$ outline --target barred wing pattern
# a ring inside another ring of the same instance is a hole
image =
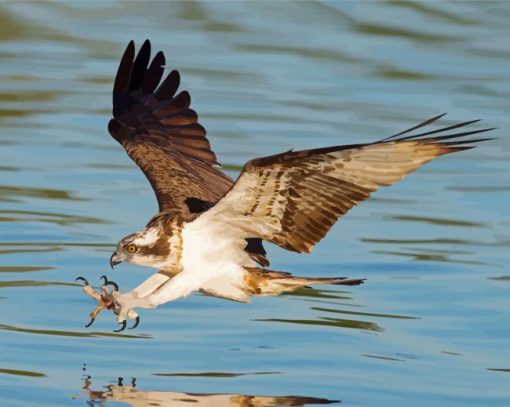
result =
[[[458,139],[465,136],[491,130],[485,129],[431,137],[427,136],[465,126],[477,121],[467,122],[419,134],[403,136],[413,131],[430,124],[444,115],[440,115],[403,132],[375,143],[332,147],[285,153],[249,161],[232,188],[214,207],[195,220],[205,227],[212,224],[221,224],[227,234],[235,233],[239,238],[256,237],[272,242],[286,249],[297,252],[310,252],[313,246],[322,238],[339,218],[360,202],[366,199],[379,187],[388,186],[400,180],[426,163],[439,156],[472,148],[474,143],[489,139]]]
[[[231,187],[233,181],[217,169],[216,156],[212,151],[204,128],[199,124],[196,112],[190,108],[190,97],[188,92],[182,91],[176,95],[181,80],[178,71],[171,71],[161,83],[166,58],[162,52],[158,52],[149,65],[151,48],[150,41],[146,40],[135,59],[135,49],[133,41],[129,43],[121,60],[115,80],[113,95],[113,117],[108,126],[109,132],[123,147],[144,173],[155,191],[160,211],[177,209],[186,214],[190,209],[186,202],[191,198],[213,204]]]

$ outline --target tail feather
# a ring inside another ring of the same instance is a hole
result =
[[[276,295],[286,292],[293,291],[298,288],[314,285],[323,285],[327,284],[340,285],[347,285],[352,286],[362,284],[366,279],[349,279],[345,277],[326,277],[312,278],[293,276],[289,273],[255,268],[246,268],[247,273],[245,279],[246,286],[252,295]]]
[[[366,279],[351,279],[344,277],[338,277],[330,278],[332,277],[316,278],[296,277],[292,277],[291,280],[304,280],[306,283],[306,285],[330,284],[335,285],[347,285],[351,286],[358,285],[362,284]]]

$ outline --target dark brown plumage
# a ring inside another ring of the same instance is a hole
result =
[[[205,129],[199,124],[196,112],[190,108],[190,96],[185,90],[175,95],[181,80],[177,71],[172,71],[157,88],[162,77],[165,58],[162,52],[158,52],[150,64],[150,42],[146,40],[135,59],[134,42],[130,42],[122,58],[115,81],[113,93],[113,117],[108,126],[110,134],[125,148],[128,154],[138,165],[144,173],[153,187],[158,201],[160,211],[177,208],[187,212],[186,198],[194,198],[209,202],[215,202],[232,186],[232,180],[214,167],[217,163],[215,154],[211,151]]]
[[[147,39],[142,46],[135,59],[135,49],[133,41],[129,43],[122,57],[114,83],[113,96],[113,119],[109,121],[108,129],[113,138],[120,143],[146,176],[155,192],[160,212],[179,210],[183,216],[203,212],[215,204],[229,189],[234,182],[231,178],[217,169],[219,165],[206,137],[206,131],[198,122],[198,114],[189,107],[191,102],[188,91],[182,91],[176,95],[181,78],[177,71],[171,71],[161,83],[166,58],[162,52],[157,52],[149,66],[151,45]],[[260,239],[249,239],[247,243],[247,250],[257,262],[265,266],[269,265]]]

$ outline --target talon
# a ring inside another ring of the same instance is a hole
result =
[[[138,326],[140,321],[140,317],[138,315],[135,320],[135,323],[129,328],[127,329],[134,329]]]
[[[126,329],[127,323],[125,319],[122,323],[122,325],[119,329],[115,330],[112,331],[114,332],[118,332],[116,333],[124,331]]]
[[[107,285],[105,286],[111,285],[113,287],[115,291],[119,291],[119,288],[118,284],[113,281],[109,280],[108,279],[104,274],[103,276],[99,277],[104,280],[104,281],[103,285]]]
[[[75,281],[81,281],[79,280],[83,281],[84,285],[86,286],[90,285],[89,284],[88,280],[83,277],[80,276],[76,278]]]
[[[114,289],[114,291],[119,291],[119,287],[118,284],[113,281],[109,281],[108,280],[107,285],[112,285]]]
[[[94,323],[95,319],[95,318],[91,318],[90,322],[84,326],[87,328],[89,327]]]

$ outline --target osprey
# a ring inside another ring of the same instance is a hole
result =
[[[147,39],[136,56],[133,40],[129,43],[120,62],[113,89],[113,116],[108,125],[109,132],[124,148],[146,176],[156,195],[159,211],[142,230],[122,239],[110,259],[111,267],[125,261],[159,270],[133,290],[121,294],[116,284],[106,279],[100,295],[95,293],[84,279],[86,292],[100,303],[91,315],[90,326],[100,309],[112,308],[124,330],[127,318],[139,321],[135,308],[152,308],[198,291],[213,296],[247,303],[252,295],[273,295],[316,284],[358,285],[363,279],[296,277],[284,272],[268,270],[269,262],[262,244],[263,239],[293,252],[310,252],[315,244],[325,236],[336,220],[379,188],[397,182],[424,164],[439,156],[473,148],[474,144],[488,138],[466,139],[461,137],[493,130],[489,128],[451,133],[447,132],[480,121],[474,120],[433,130],[414,132],[444,117],[444,113],[392,136],[372,143],[336,146],[299,151],[292,151],[248,161],[236,181],[220,171],[218,163],[195,111],[190,108],[190,94],[184,90],[177,94],[180,80],[178,71],[173,70],[162,80],[165,63],[164,53],[158,52],[150,62],[151,44]],[[115,289],[109,292],[107,285],[113,285]]]

